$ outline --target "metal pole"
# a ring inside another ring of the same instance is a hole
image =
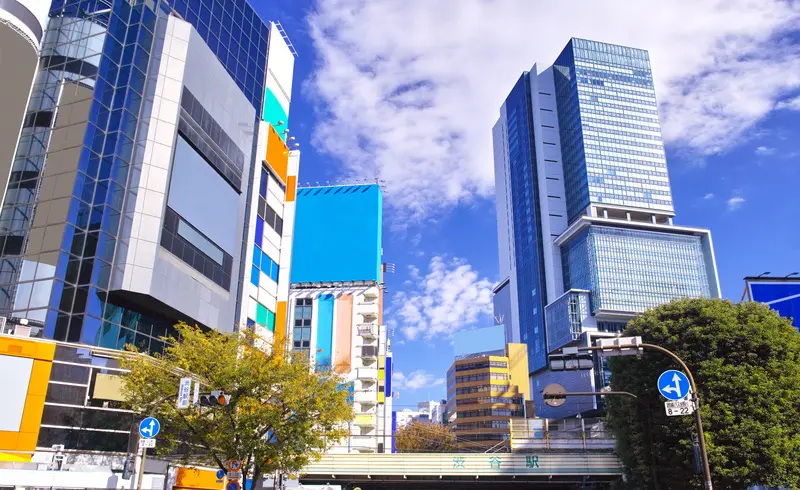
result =
[[[655,456],[653,450],[651,437],[652,427],[651,415],[649,407],[636,395],[632,393],[624,391],[605,391],[603,392],[567,392],[556,395],[553,397],[580,396],[626,396],[634,399],[645,412],[647,427],[647,441],[649,452],[651,471],[655,490],[660,490],[657,474],[655,467]],[[583,426],[583,418],[582,423]],[[585,431],[584,436],[585,439]]]
[[[695,382],[692,373],[681,358],[671,351],[663,347],[652,344],[643,343],[641,344],[630,344],[618,345],[611,347],[601,347],[597,346],[585,347],[579,347],[576,349],[585,351],[602,350],[611,350],[634,349],[642,348],[655,350],[666,354],[671,357],[680,364],[688,377],[693,394],[693,400],[695,408],[694,414],[696,429],[698,433],[698,438],[704,478],[704,486],[706,490],[713,490],[711,475],[703,429],[702,421],[700,413],[700,403],[699,396]]]
[[[140,451],[142,451],[141,461],[137,478],[136,490],[141,490],[144,472],[144,468],[146,459],[146,448],[144,448]]]

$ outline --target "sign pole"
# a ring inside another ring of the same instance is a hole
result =
[[[577,349],[583,351],[592,351],[634,349],[652,349],[663,353],[671,357],[681,365],[689,380],[693,398],[695,424],[697,432],[704,479],[704,488],[707,490],[713,490],[710,468],[700,411],[700,401],[696,385],[692,374],[682,359],[670,350],[657,345],[644,343],[638,344],[624,344],[602,347],[598,346],[578,347]]]
[[[140,463],[139,472],[137,476],[137,481],[136,490],[141,490],[144,472],[144,469],[146,457],[146,448],[141,448],[141,456]]]

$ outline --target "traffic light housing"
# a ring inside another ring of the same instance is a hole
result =
[[[594,361],[592,353],[588,352],[579,352],[581,353],[553,354],[549,354],[549,366],[551,371],[564,371],[591,370],[594,366]]]
[[[133,455],[128,455],[124,461],[123,466],[121,478],[125,480],[130,480],[132,476],[135,463]]]
[[[213,391],[208,394],[203,394],[199,396],[199,406],[225,406],[229,404],[230,400],[230,395],[226,394],[221,391]]]

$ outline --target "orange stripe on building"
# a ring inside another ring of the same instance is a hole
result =
[[[286,202],[294,202],[296,197],[297,176],[287,176],[286,195]]]
[[[268,132],[266,157],[265,158],[267,163],[277,176],[281,179],[283,183],[287,183],[288,165],[288,148],[272,125],[268,124],[269,131]]]
[[[277,301],[274,337],[274,345],[278,347],[280,353],[282,353],[285,349],[287,341],[286,334],[287,312],[287,301]]]
[[[354,299],[353,295],[345,294],[336,299],[335,307],[336,311],[335,325],[334,326],[336,333],[336,344],[334,350],[334,356],[333,367],[336,372],[342,374],[347,373],[351,370],[352,362],[352,355],[351,351],[352,345],[352,320]]]

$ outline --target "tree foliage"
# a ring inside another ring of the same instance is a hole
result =
[[[791,324],[764,305],[756,303],[735,304],[723,300],[689,299],[673,302],[648,311],[630,322],[624,336],[643,336],[644,341],[667,348],[683,359],[693,374],[698,387],[713,483],[716,489],[745,489],[755,484],[800,489],[800,334]],[[644,356],[612,358],[610,364],[612,389],[629,391],[639,396],[646,409],[625,398],[606,397],[610,427],[617,439],[618,454],[626,470],[628,488],[654,488],[650,460],[652,455],[660,489],[677,489],[702,488],[702,475],[695,473],[691,440],[694,429],[693,417],[667,417],[657,387],[657,378],[663,370],[681,368],[664,354],[646,352]],[[652,414],[652,430],[648,432],[646,412]]]
[[[445,426],[441,424],[435,424],[419,421],[413,421],[395,432],[395,447],[397,451],[401,453],[422,452],[449,452],[456,450],[456,442],[454,434]]]
[[[276,472],[296,472],[306,465],[310,460],[346,435],[346,423],[352,419],[352,408],[348,405],[347,392],[337,389],[342,380],[333,372],[313,373],[304,357],[288,357],[283,353],[268,353],[252,347],[258,340],[246,335],[226,335],[215,332],[208,333],[181,323],[176,327],[180,339],[170,338],[163,355],[152,357],[137,354],[127,356],[121,364],[131,371],[125,382],[124,391],[130,406],[141,413],[156,416],[161,422],[162,431],[158,436],[158,455],[179,457],[186,462],[200,462],[224,469],[227,460],[234,458],[242,460],[244,477],[252,477],[255,482],[262,476]],[[176,396],[179,380],[184,375],[200,381],[202,392],[221,390],[230,395],[230,405],[214,407],[192,407],[182,410],[176,409]]]

